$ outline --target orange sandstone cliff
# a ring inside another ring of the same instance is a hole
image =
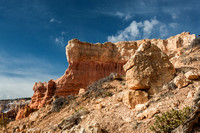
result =
[[[165,40],[157,39],[148,39],[136,41],[123,41],[115,43],[107,42],[102,44],[98,43],[94,44],[90,43],[82,42],[76,39],[70,40],[66,48],[66,53],[69,66],[64,75],[56,80],[50,80],[47,84],[46,82],[42,83],[41,82],[35,83],[33,87],[34,93],[32,97],[31,103],[28,105],[32,108],[39,108],[43,106],[51,97],[55,95],[59,96],[76,95],[81,87],[86,89],[89,84],[97,80],[107,76],[112,72],[120,74],[125,74],[123,67],[126,63],[134,54],[140,45],[145,42],[149,41],[153,44],[157,45],[161,50],[171,57],[177,56],[176,55],[181,53],[183,48],[187,47],[196,37],[193,33],[191,36],[189,32],[184,32],[180,34],[169,38]]]

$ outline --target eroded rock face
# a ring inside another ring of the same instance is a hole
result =
[[[32,95],[31,103],[29,104],[31,108],[39,108],[43,106],[47,101],[51,99],[51,97],[55,94],[56,86],[55,82],[54,80],[50,80],[48,83],[44,82],[45,83],[38,82],[38,83],[36,82],[33,87],[34,93],[33,97]]]
[[[31,113],[35,111],[34,109],[31,109],[28,105],[23,107],[18,111],[16,118],[14,119],[18,120],[28,117]]]
[[[69,41],[66,50],[67,59],[69,63],[69,66],[64,75],[55,81],[51,81],[52,84],[46,83],[38,83],[33,86],[34,93],[31,104],[30,103],[31,108],[39,108],[43,106],[48,99],[54,95],[62,96],[73,95],[78,94],[80,88],[86,89],[88,85],[95,81],[105,77],[112,73],[124,74],[125,72],[123,69],[124,64],[133,56],[140,45],[146,41],[150,41],[151,43],[156,45],[163,51],[168,55],[174,55],[179,52],[181,48],[189,45],[196,36],[185,32],[170,38],[166,40],[156,39],[151,39],[153,40],[148,39],[136,41],[123,41],[115,43],[107,42],[102,44],[98,43],[94,44],[90,43],[82,42],[76,39]]]
[[[119,59],[119,54],[118,54],[116,45],[112,44],[113,43],[95,44],[81,42],[76,39],[72,39],[74,40],[69,41],[67,46],[66,49],[67,58],[69,63],[69,67],[66,71],[64,75],[56,81],[56,89],[57,87],[55,94],[61,96],[65,96],[71,94],[76,94],[78,93],[80,88],[86,88],[89,84],[94,82],[95,81],[104,77],[108,76],[110,73],[115,72],[122,74],[124,73],[123,68],[124,63],[125,65],[125,61]]]
[[[175,70],[173,66],[169,60],[169,57],[163,52],[155,45],[150,42],[148,42],[140,45],[140,46],[136,52],[128,61],[124,66],[124,70],[126,71],[126,81],[129,88],[134,90],[143,89],[152,89],[149,91],[151,95],[152,94],[159,92],[158,88],[162,86],[173,78],[175,73]]]

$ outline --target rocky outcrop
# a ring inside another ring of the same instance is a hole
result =
[[[38,82],[38,83],[36,82],[33,87],[34,92],[34,96],[33,94],[30,105],[31,108],[39,108],[43,106],[48,100],[50,100],[55,93],[56,88],[55,84],[56,85],[54,80],[50,80],[48,83],[44,82],[45,83]]]
[[[181,53],[181,48],[188,46],[192,40],[196,38],[196,36],[189,33],[184,32],[174,37],[172,37],[166,40],[156,39],[151,39],[153,40],[148,39],[136,41],[124,41],[115,43],[107,42],[102,44],[98,43],[94,44],[90,43],[82,42],[76,39],[69,41],[66,49],[66,53],[69,66],[64,75],[55,81],[51,80],[50,83],[36,83],[33,88],[34,92],[30,106],[32,108],[38,108],[42,107],[44,103],[54,95],[61,96],[73,95],[78,94],[80,88],[86,89],[88,85],[95,81],[107,76],[112,72],[121,74],[125,74],[125,71],[123,69],[124,64],[133,56],[140,45],[145,42],[149,41],[153,44],[157,45],[161,50],[172,57],[177,54]]]
[[[66,50],[69,67],[63,76],[56,81],[56,90],[55,95],[64,96],[71,94],[77,94],[80,88],[85,88],[90,84],[97,80],[107,76],[111,73],[116,72],[120,74],[124,74],[123,67],[124,63],[125,65],[125,60],[121,60],[116,45],[112,44],[113,43],[95,44],[81,42],[76,39],[72,39],[74,40],[69,41]]]
[[[18,111],[16,118],[15,119],[15,120],[19,120],[27,117],[33,112],[36,110],[31,108],[27,105],[23,107]]]
[[[159,88],[163,86],[164,84],[169,82],[174,76],[175,72],[175,70],[173,66],[169,60],[168,56],[163,52],[155,45],[150,42],[148,42],[140,45],[140,46],[136,52],[128,61],[124,66],[124,70],[126,71],[126,82],[130,89],[137,90],[145,90],[150,89],[150,94],[158,93],[159,92]]]

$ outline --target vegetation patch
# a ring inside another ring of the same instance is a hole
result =
[[[163,114],[161,116],[155,115],[156,120],[153,126],[150,127],[150,130],[156,133],[169,133],[174,129],[185,122],[189,117],[190,113],[191,115],[192,109],[190,107],[186,107],[181,110],[177,110],[173,109],[165,113],[161,113]]]

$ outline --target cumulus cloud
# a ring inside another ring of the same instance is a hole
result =
[[[108,41],[113,42],[128,40],[131,40],[136,38],[139,34],[139,27],[143,26],[142,25],[142,23],[137,23],[136,21],[132,21],[132,22],[128,27],[123,30],[118,32],[117,35],[113,36],[108,36]]]
[[[155,19],[151,19],[149,22],[149,20],[145,20],[143,24],[144,29],[143,27],[144,34],[143,32],[143,38],[148,38],[150,35],[155,25],[156,25],[160,22],[159,21]]]
[[[154,27],[159,24],[159,21],[155,18],[154,18],[150,20],[145,20],[144,22],[140,22],[132,21],[130,25],[126,28],[123,30],[119,31],[116,35],[108,36],[108,41],[112,42],[123,41],[129,40],[133,40],[141,38],[148,38],[151,34]]]
[[[54,67],[49,63],[44,60],[32,57],[27,57],[29,56],[23,57],[15,57],[8,54],[4,52],[0,51],[0,99],[16,98],[25,97],[29,97],[33,95],[33,91],[32,88],[35,82],[41,81],[42,82],[47,81],[53,78],[53,79],[57,79],[58,77],[59,76],[49,73],[53,71]]]

